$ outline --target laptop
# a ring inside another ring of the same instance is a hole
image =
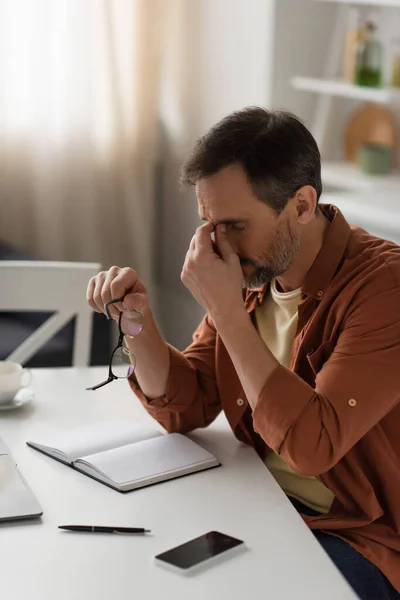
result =
[[[42,509],[28,485],[22,476],[6,445],[0,437],[0,522],[6,521],[35,518],[40,517],[43,513]]]

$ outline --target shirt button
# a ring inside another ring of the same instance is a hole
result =
[[[323,295],[323,292],[324,291],[320,290],[317,292],[317,295],[320,299]]]
[[[240,399],[237,399],[236,404],[237,402],[237,406],[243,406],[244,404],[244,400],[242,398],[238,398]]]
[[[352,407],[356,406],[357,402],[355,399],[349,399],[348,404],[350,404],[348,405]]]

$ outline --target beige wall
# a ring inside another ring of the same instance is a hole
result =
[[[163,183],[158,199],[158,209],[161,240],[158,249],[157,267],[159,284],[157,294],[159,322],[168,341],[183,349],[190,341],[192,333],[202,317],[203,312],[180,281],[180,272],[191,237],[199,223],[194,190],[180,190],[178,183],[179,167],[196,139],[218,120],[233,110],[252,104],[268,105],[270,92],[271,46],[274,2],[269,0],[197,0],[186,4],[186,26],[180,29],[180,38],[174,38],[170,48],[170,65],[164,87],[162,119],[162,170]]]

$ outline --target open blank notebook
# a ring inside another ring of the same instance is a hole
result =
[[[129,491],[221,465],[214,456],[191,440],[180,434],[164,434],[154,429],[135,422],[119,420],[87,426],[70,431],[63,431],[40,440],[26,442],[29,446],[121,492]]]

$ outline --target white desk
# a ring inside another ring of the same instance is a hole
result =
[[[223,467],[122,495],[27,447],[25,442],[53,428],[67,428],[122,416],[148,422],[150,418],[124,382],[115,382],[95,392],[86,392],[84,388],[103,379],[106,368],[76,369],[34,369],[31,387],[37,392],[34,403],[16,411],[0,413],[0,432],[44,510],[42,521],[0,525],[1,597],[10,600],[83,600],[138,599],[214,600],[256,598],[261,599],[354,600],[355,596],[322,550],[253,450],[236,441],[222,416],[207,430],[195,432],[192,437],[221,459]],[[245,540],[249,548],[247,552],[192,578],[186,578],[154,566],[151,559],[155,554],[215,528]],[[145,537],[64,533],[58,530],[56,525],[69,523],[145,526],[152,529],[153,535]]]

